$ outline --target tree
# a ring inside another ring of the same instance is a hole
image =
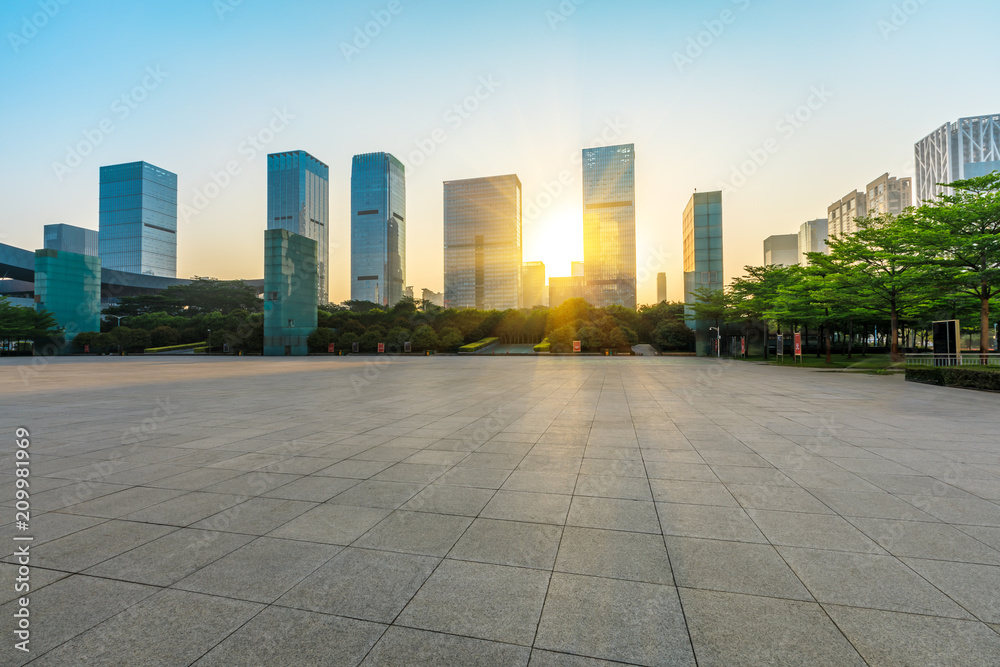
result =
[[[990,329],[990,302],[1000,291],[1000,171],[989,175],[950,183],[955,193],[951,195],[940,194],[936,201],[929,202],[917,209],[907,220],[916,255],[942,268],[941,283],[948,291],[956,291],[976,297],[980,303],[980,352],[984,355],[989,351]]]
[[[766,314],[773,309],[780,289],[792,282],[794,274],[790,267],[780,266],[744,266],[745,276],[735,279],[730,288],[730,302],[732,311],[736,318],[743,321],[746,327],[748,337],[750,322],[759,321],[764,322],[765,360],[768,355],[768,346],[769,328]]]

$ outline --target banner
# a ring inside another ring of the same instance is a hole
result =
[[[385,349],[385,344],[383,343],[378,343],[378,353],[380,354],[384,353]]]
[[[574,341],[573,344],[573,352],[578,353],[582,351],[582,342],[580,341]]]
[[[802,333],[794,333],[794,356],[802,356]]]
[[[328,352],[332,354],[333,353],[335,352],[335,345],[334,343],[330,343],[328,346]]]

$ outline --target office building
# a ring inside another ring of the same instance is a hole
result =
[[[828,221],[824,219],[818,219],[801,224],[798,236],[799,264],[806,267],[808,263],[807,253],[814,252],[821,252],[829,255],[829,249],[827,243],[830,227]]]
[[[556,308],[566,301],[573,298],[585,298],[585,278],[582,276],[572,276],[568,277],[549,277],[549,308]]]
[[[372,302],[385,306],[394,306],[403,296],[406,277],[406,201],[404,164],[386,152],[357,155],[353,158],[351,184],[351,300]]]
[[[983,175],[1000,170],[1000,114],[963,118],[954,123],[948,122],[915,144],[916,184],[917,205],[936,198],[939,193],[952,194],[951,189],[939,185]]]
[[[439,307],[444,307],[444,296],[443,292],[436,292],[426,288],[422,288],[422,300]]]
[[[583,154],[584,264],[587,300],[593,305],[599,307],[618,305],[636,309],[636,269],[634,144],[586,149]]]
[[[177,265],[177,175],[145,162],[144,161],[100,167],[99,236],[99,254],[103,268],[114,270],[162,277],[175,278]]]
[[[44,249],[54,250],[96,257],[99,256],[99,231],[87,229],[61,223],[44,225]]]
[[[64,330],[63,336],[66,343],[70,343],[79,332],[100,331],[101,311],[101,259],[96,256],[49,249],[35,251],[34,280],[35,309],[49,311]]]
[[[522,199],[521,182],[515,174],[444,182],[444,255],[445,307],[506,310],[520,308],[522,295]]]
[[[684,287],[686,304],[697,302],[696,292],[703,289],[716,291],[724,289],[723,260],[723,234],[722,191],[694,193],[687,205],[683,215]],[[708,329],[714,324],[707,321],[688,321],[696,336],[696,350],[699,355],[706,356],[714,352],[713,340]],[[688,307],[686,311],[689,315],[694,312]]]
[[[883,215],[898,215],[913,205],[912,198],[912,179],[891,177],[887,172],[870,183],[866,189],[866,207],[868,216]]]
[[[319,296],[319,244],[315,240],[281,229],[264,231],[264,269],[264,356],[300,356],[308,354],[307,337],[317,328]]]
[[[867,216],[867,193],[855,191],[836,201],[828,207],[828,233],[829,237],[840,236],[846,236],[854,233],[857,229],[856,220]]]
[[[662,303],[667,301],[667,278],[666,273],[662,272],[657,274],[657,303]]]
[[[798,265],[800,260],[799,251],[799,234],[784,234],[769,237],[763,241],[764,261],[764,266],[775,266],[779,265],[788,266]]]
[[[572,261],[571,264],[571,276],[578,277],[585,277],[584,262],[580,261]]]
[[[316,241],[318,249],[319,303],[328,303],[329,225],[329,167],[305,151],[299,150],[268,155],[267,204],[267,230],[285,230]]]
[[[414,300],[414,286],[407,286],[404,290],[404,297],[410,300]]]
[[[522,307],[527,309],[546,305],[546,286],[545,263],[538,261],[534,262],[524,262],[522,272],[522,286],[523,292],[522,303]]]

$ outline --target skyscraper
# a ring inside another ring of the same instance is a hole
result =
[[[829,233],[832,228],[828,220],[822,219],[804,222],[800,227],[798,238],[799,264],[806,267],[808,263],[807,253],[816,252],[829,253],[827,242],[829,237]]]
[[[59,223],[44,225],[44,249],[48,249],[96,257],[99,256],[99,231]]]
[[[778,265],[791,266],[799,264],[799,234],[784,234],[769,237],[763,241],[764,261],[764,266],[774,266]]]
[[[103,268],[127,272],[174,278],[176,274],[177,254],[177,176],[173,173],[143,161],[100,167],[99,239],[99,254]]]
[[[533,262],[525,262],[523,265],[522,285],[523,293],[522,304],[523,308],[532,308],[536,306],[542,306],[546,305],[546,286],[545,263],[538,261]]]
[[[584,262],[580,261],[571,261],[571,276],[576,277],[584,277],[585,274],[584,269]]]
[[[662,303],[667,301],[667,277],[665,272],[661,272],[657,274],[657,303]]]
[[[406,273],[406,225],[405,168],[400,161],[388,153],[382,152],[358,155],[353,158],[351,188],[351,299],[392,306],[399,302],[404,292]]]
[[[450,308],[505,309],[520,308],[522,295],[522,203],[521,182],[515,174],[444,182],[444,262],[445,306]]]
[[[938,186],[1000,170],[1000,113],[982,116],[963,118],[956,123],[948,122],[915,144],[916,182],[917,205],[927,200],[934,200],[939,193],[950,194],[952,189]]]
[[[891,177],[887,172],[867,185],[866,192],[867,215],[877,215],[881,214],[898,215],[912,205],[912,179]]]
[[[328,302],[329,226],[329,167],[306,152],[299,150],[268,155],[268,185],[267,230],[283,229],[316,241],[318,245],[319,303],[324,304]]]
[[[856,190],[835,202],[828,207],[828,236],[847,236],[857,231],[856,220],[867,216],[867,194]]]
[[[315,240],[281,229],[264,231],[264,250],[265,292],[263,334],[264,356],[303,356],[308,354],[308,337],[317,328],[318,314],[318,244]]]
[[[724,286],[723,263],[723,236],[722,191],[694,193],[685,210],[683,216],[683,235],[685,303],[697,302],[696,291],[706,288],[713,291],[722,290]],[[696,346],[698,355],[707,355],[713,350],[709,334],[710,322],[698,320],[689,324],[696,334]],[[686,309],[688,314],[692,313],[692,309]]]
[[[636,269],[634,144],[587,149],[583,151],[584,263],[587,300],[594,306],[620,305],[632,309],[636,309]]]

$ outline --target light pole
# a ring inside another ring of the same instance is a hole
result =
[[[128,316],[109,315],[109,317],[113,317],[117,319],[116,328],[120,328],[120,321]],[[119,339],[118,350],[118,354],[121,355],[121,345]]]
[[[208,347],[208,356],[210,356],[211,352],[211,329],[208,329],[208,335],[207,339]]]
[[[717,344],[716,346],[717,350],[717,358],[721,358],[721,331],[719,327],[710,327],[709,331],[715,330],[718,333],[716,338]]]

